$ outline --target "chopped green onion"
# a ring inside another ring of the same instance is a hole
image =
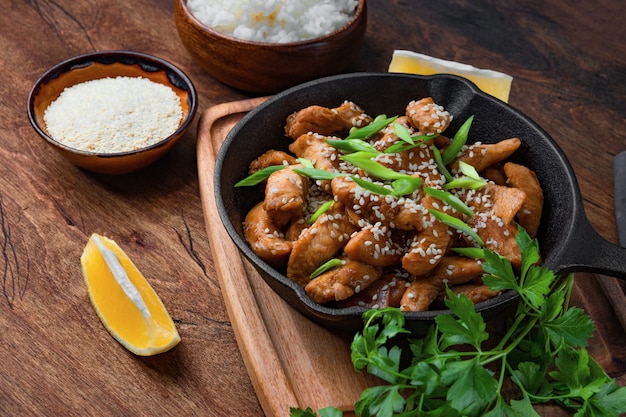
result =
[[[294,168],[293,171],[297,173],[305,176],[315,180],[331,180],[337,177],[344,175],[344,174],[313,168]]]
[[[383,129],[398,118],[398,116],[388,118],[384,115],[380,115],[375,118],[373,122],[366,126],[359,128],[353,127],[350,131],[349,136],[344,139],[365,139],[370,137],[374,135]]]
[[[451,250],[463,256],[474,259],[484,259],[485,255],[484,252],[484,248],[469,247],[466,247],[462,248],[451,248]]]
[[[342,264],[342,260],[337,258],[333,258],[321,265],[312,272],[309,279],[313,279],[334,268]]]
[[[415,148],[433,139],[439,135],[418,135],[416,136],[412,136],[413,144],[403,142],[399,142],[395,143],[384,150],[384,153],[390,154],[393,153],[399,153],[407,151]]]
[[[446,182],[449,182],[453,180],[452,176],[444,164],[442,160],[441,152],[440,151],[437,147],[433,145],[431,149],[433,153],[434,159],[439,170],[444,176],[446,180]]]
[[[484,242],[472,228],[464,222],[454,217],[440,211],[432,209],[428,209],[429,212],[440,221],[445,224],[471,237],[475,243],[476,243],[480,246],[484,246]]]
[[[442,156],[442,158],[444,165],[448,165],[451,161],[455,159],[458,153],[463,147],[466,143],[470,127],[474,118],[473,114],[465,121],[456,133],[451,143],[445,150]]]
[[[373,192],[377,194],[384,195],[391,195],[393,191],[388,188],[363,179],[355,176],[351,176],[352,180],[354,180],[360,187]]]
[[[366,152],[377,153],[378,151],[369,143],[363,140],[359,139],[328,139],[324,141],[333,147],[338,150],[351,153],[356,152]]]
[[[425,193],[433,197],[437,198],[441,200],[458,211],[470,217],[474,214],[471,208],[466,205],[459,197],[446,191],[428,187],[424,188]]]
[[[407,174],[402,174],[384,166],[370,158],[377,156],[377,154],[362,152],[355,153],[342,156],[341,159],[346,161],[368,173],[368,174],[384,180],[389,180],[405,178]]]
[[[308,159],[304,158],[298,158],[297,161],[305,168],[314,168],[314,166],[313,162]]]
[[[486,181],[482,180],[478,180],[466,176],[459,178],[455,179],[448,183],[444,184],[444,190],[459,188],[473,189],[474,190],[479,189],[486,185]]]
[[[396,122],[394,124],[394,134],[403,141],[411,145],[415,145],[409,129],[405,126],[400,123]]]
[[[483,179],[482,179],[476,170],[473,166],[463,161],[459,161],[459,169],[465,176],[457,178],[450,181],[444,185],[444,189],[447,190],[455,188],[480,189],[488,183]]]
[[[273,173],[282,169],[288,165],[273,165],[264,168],[256,172],[241,180],[234,185],[236,187],[249,186],[253,186],[258,184],[265,180]]]
[[[328,201],[327,201],[318,208],[315,212],[307,221],[308,224],[312,224],[324,213],[331,207],[334,202],[334,200],[330,200]]]
[[[476,170],[475,167],[463,161],[459,161],[459,168],[462,173],[467,176],[474,179],[478,180],[482,180],[482,179]]]
[[[398,197],[404,196],[412,193],[419,188],[422,184],[422,179],[419,177],[405,176],[407,177],[394,180],[391,185],[392,185],[393,191],[391,195]]]

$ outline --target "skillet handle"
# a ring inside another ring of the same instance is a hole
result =
[[[558,273],[583,272],[589,272],[598,274],[607,275],[626,280],[626,249],[610,242],[599,235],[591,225],[585,216],[580,216],[580,220],[576,226],[576,233],[565,246],[558,266],[554,271]]]

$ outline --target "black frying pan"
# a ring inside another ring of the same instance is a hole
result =
[[[303,84],[276,95],[245,116],[227,136],[217,158],[215,177],[216,200],[220,216],[228,233],[246,258],[252,262],[270,286],[293,307],[310,318],[328,327],[341,331],[354,332],[362,327],[362,309],[356,307],[338,309],[317,305],[307,296],[304,290],[256,256],[245,241],[242,230],[242,221],[251,207],[263,199],[262,188],[236,188],[232,185],[246,176],[249,163],[268,149],[286,149],[291,140],[284,136],[285,117],[293,112],[313,104],[334,108],[346,100],[350,100],[360,105],[369,115],[386,114],[390,116],[403,114],[405,107],[410,100],[431,96],[438,104],[442,105],[455,117],[447,133],[454,132],[471,114],[475,115],[470,134],[469,140],[493,143],[511,137],[519,137],[522,141],[521,147],[510,160],[524,165],[535,171],[544,191],[545,205],[538,238],[545,266],[558,273],[581,272],[592,272],[626,279],[626,250],[603,239],[591,226],[585,214],[578,184],[573,171],[564,153],[545,131],[514,108],[480,91],[471,83],[461,78],[449,75],[421,76],[381,73],[362,73],[330,77]],[[498,314],[516,302],[518,294],[510,290],[496,298],[477,304],[476,309],[487,317]],[[441,310],[406,314],[407,327],[420,334]]]

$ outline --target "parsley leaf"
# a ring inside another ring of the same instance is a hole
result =
[[[488,335],[485,322],[479,313],[475,312],[473,302],[467,297],[458,297],[447,287],[447,294],[446,305],[458,318],[448,314],[440,315],[435,318],[437,324],[442,335],[442,348],[444,349],[454,345],[468,344],[479,350],[481,343],[488,339]]]
[[[451,385],[446,396],[453,408],[465,415],[480,415],[482,410],[495,399],[497,390],[497,382],[493,377],[490,372],[481,365],[478,356],[470,360],[460,361],[456,361],[449,364],[442,374],[442,383]]]
[[[597,416],[617,417],[626,412],[626,387],[619,387],[584,348],[594,329],[593,321],[580,308],[568,306],[574,276],[558,277],[551,271],[539,265],[539,247],[520,226],[516,238],[522,257],[519,280],[509,260],[483,247],[468,253],[483,259],[484,283],[494,290],[514,290],[520,294],[519,305],[504,334],[488,350],[483,347],[489,336],[484,318],[474,310],[474,304],[464,295],[457,296],[446,287],[446,304],[452,314],[439,314],[423,338],[407,340],[412,356],[410,363],[402,360],[402,350],[396,341],[410,332],[405,329],[404,313],[398,308],[373,309],[363,313],[364,327],[352,340],[351,353],[355,370],[366,370],[388,384],[367,388],[354,406],[359,417],[427,416],[456,417],[514,417],[539,416],[532,405],[552,401],[582,417]],[[503,391],[505,378],[517,387],[518,397],[507,400]],[[315,414],[292,414],[292,417],[315,417]],[[321,415],[321,417],[337,417],[342,414]]]

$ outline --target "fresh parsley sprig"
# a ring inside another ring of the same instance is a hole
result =
[[[485,283],[494,290],[516,290],[520,296],[519,304],[503,335],[491,349],[484,346],[489,337],[485,320],[474,308],[473,303],[463,295],[457,296],[448,288],[446,304],[452,313],[439,315],[425,336],[408,341],[413,360],[406,367],[396,338],[407,337],[404,313],[397,308],[373,309],[363,313],[364,329],[354,337],[351,347],[351,357],[356,370],[364,370],[384,380],[388,384],[366,388],[355,405],[356,414],[361,417],[440,416],[461,417],[539,416],[532,405],[550,402],[558,404],[577,417],[617,417],[626,412],[626,387],[620,387],[589,354],[585,347],[594,330],[593,321],[580,308],[568,306],[574,280],[573,275],[560,277],[538,264],[539,254],[536,240],[532,240],[523,228],[519,228],[516,240],[522,255],[522,267],[518,280],[509,260],[482,248]],[[331,407],[319,411],[321,417],[340,417],[342,412]],[[291,417],[316,417],[311,408],[304,411],[292,409]],[[511,391],[504,391],[507,378],[516,386],[517,398],[510,399]]]

